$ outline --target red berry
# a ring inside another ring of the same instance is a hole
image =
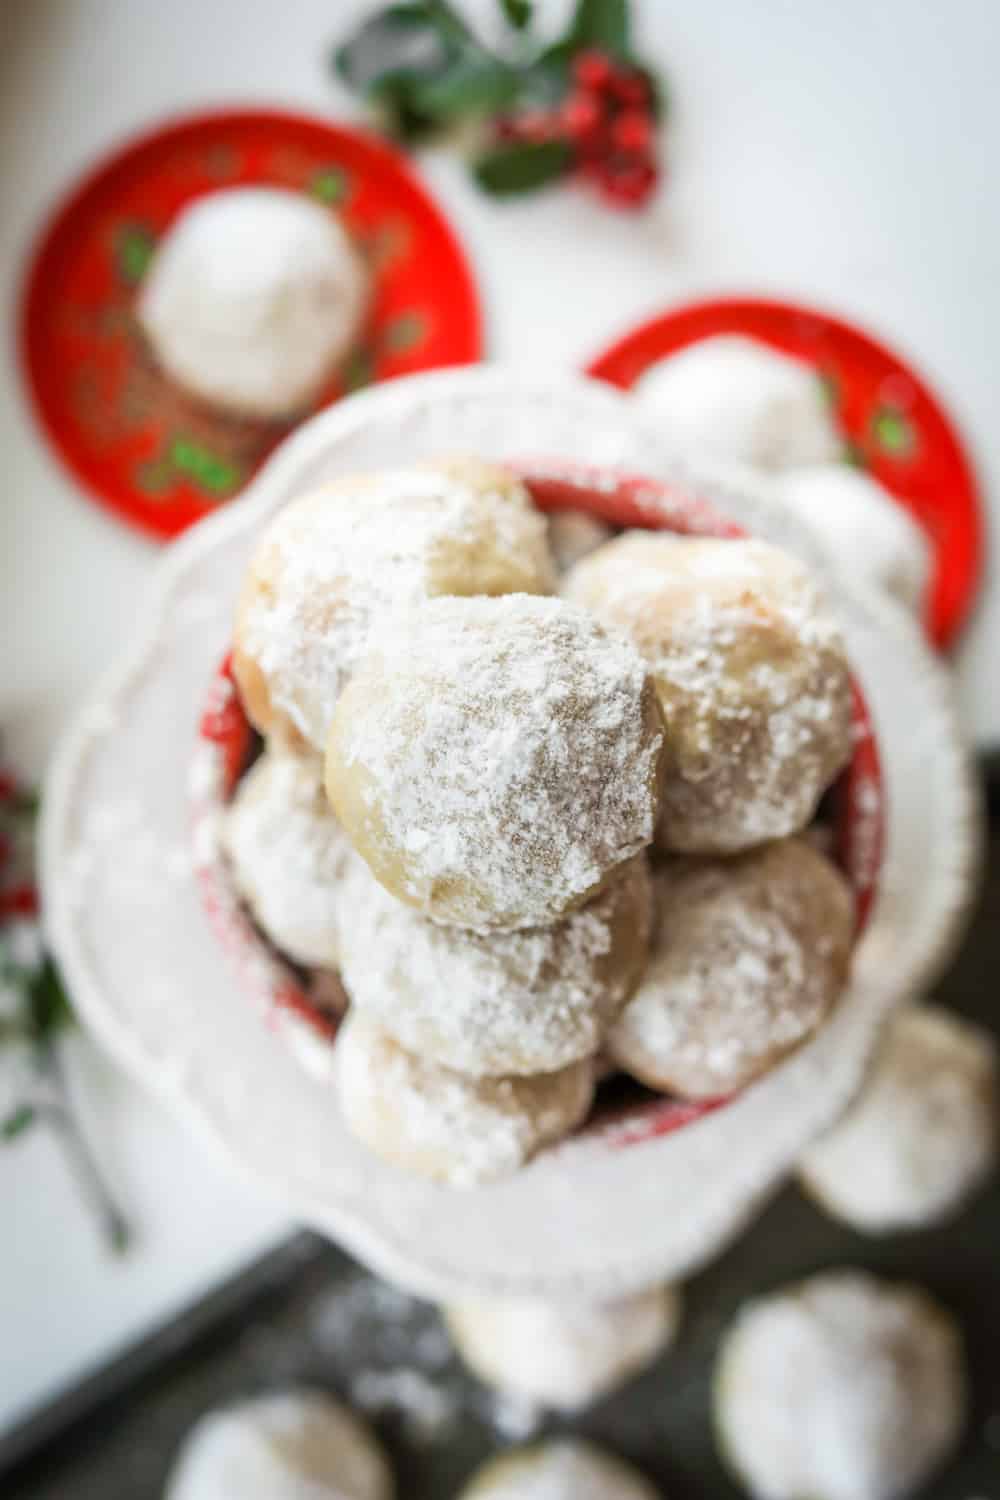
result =
[[[0,831],[0,867],[4,866],[9,860],[13,852],[13,846],[11,840],[4,834]]]
[[[583,50],[572,59],[572,71],[576,82],[584,89],[596,92],[600,92],[606,88],[612,80],[615,70],[611,60],[606,53],[593,49]]]
[[[643,109],[648,107],[650,100],[650,91],[648,83],[641,73],[631,69],[615,69],[608,83],[608,91],[614,100],[625,108]]]
[[[602,155],[592,154],[582,156],[579,161],[579,168],[581,175],[599,189],[607,174],[606,160]]]
[[[29,917],[37,914],[39,907],[37,891],[31,885],[19,885],[11,888],[0,893],[0,915]]]
[[[4,772],[0,772],[0,802],[5,802],[11,800],[17,792],[17,784],[14,777],[8,773]]]
[[[586,165],[585,172],[590,181],[601,191],[611,186],[615,176],[615,168],[606,155],[594,158]]]
[[[649,161],[632,163],[607,163],[603,176],[598,181],[598,187],[603,197],[614,206],[622,208],[638,208],[646,201],[655,186],[658,175],[655,166]]]
[[[650,116],[645,112],[635,109],[626,109],[621,112],[614,121],[611,134],[615,147],[624,152],[637,154],[646,152],[650,145],[653,135],[653,128]]]
[[[577,91],[568,96],[561,109],[561,121],[566,132],[573,141],[583,144],[593,141],[600,130],[604,119],[604,113],[599,102],[592,93]]]

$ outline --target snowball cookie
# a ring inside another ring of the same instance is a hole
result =
[[[596,894],[620,866],[651,842],[658,809],[662,724],[653,683],[638,655],[624,639],[606,632],[587,612],[558,599],[514,595],[497,599],[437,599],[412,612],[357,671],[340,699],[330,734],[326,764],[327,793],[351,840],[388,891],[436,920],[481,930],[547,926]]]
[[[470,460],[342,478],[282,509],[265,530],[250,564],[238,609],[235,637],[234,670],[249,717],[263,734],[279,733],[323,751],[336,702],[354,668],[368,650],[370,634],[396,610],[434,595],[550,592],[554,578],[544,519],[535,509],[522,485],[507,473]]]
[[[502,1454],[483,1465],[461,1493],[460,1500],[659,1500],[658,1492],[632,1466],[580,1439],[562,1437]]]
[[[223,823],[222,842],[231,864],[235,885],[268,939],[292,960],[307,967],[332,968],[338,967],[337,909],[341,894],[341,884],[351,849],[323,791],[320,761],[273,748],[265,751],[240,783]]]
[[[647,960],[652,913],[650,879],[644,854],[630,860],[593,901],[550,927],[482,934],[430,922],[386,891],[359,857],[352,860],[343,886],[341,952],[344,978],[356,1007],[407,1049],[427,1059],[475,1076],[548,1073],[596,1052],[607,1029],[637,985]]]
[[[557,570],[562,573],[614,536],[614,532],[611,526],[584,511],[572,510],[561,510],[550,513],[548,518],[549,540]]]
[[[997,1136],[996,1045],[984,1031],[935,1006],[913,1005],[897,1013],[889,1022],[874,1063],[860,1095],[837,1126],[803,1156],[799,1171],[805,1187],[830,1213],[862,1232],[881,1233],[926,1226],[950,1215],[987,1176],[995,1163]]]
[[[634,392],[648,416],[655,419],[664,438],[676,449],[693,456],[708,455],[770,469],[837,461],[842,456],[843,442],[831,413],[820,378],[810,365],[751,338],[724,335],[701,340],[651,367],[638,382]]]
[[[841,638],[811,574],[791,556],[764,542],[700,539],[637,531],[624,534],[577,565],[566,578],[566,596],[591,608],[604,622],[623,628],[652,668],[666,723],[665,777],[658,841],[666,848],[696,853],[730,853],[798,831],[811,820],[821,795],[850,756],[851,685]]]
[[[909,1493],[929,1477],[957,1441],[964,1421],[965,1383],[961,1336],[950,1315],[916,1287],[882,1282],[861,1271],[843,1270],[815,1276],[748,1304],[725,1337],[716,1366],[715,1415],[721,1447],[754,1500],[893,1500]]]
[[[839,870],[802,840],[788,839],[730,860],[684,858],[661,867],[653,877],[658,934],[645,976],[606,1039],[605,1046],[618,1065],[649,1086],[691,1099],[724,1097],[744,1087],[815,1033],[839,995],[847,979],[853,933],[853,903],[849,886]]]
[[[334,1075],[341,1112],[350,1131],[381,1158],[408,1170],[460,1188],[511,1174],[545,1146],[565,1137],[588,1113],[594,1093],[593,1067],[588,1059],[561,1070],[528,1078],[509,1077],[476,1079],[422,1059],[404,1049],[354,1009],[339,1030],[334,1056]]]
[[[166,1500],[310,1500],[391,1500],[395,1491],[388,1464],[368,1426],[334,1399],[319,1390],[293,1389],[248,1400],[204,1416],[186,1438],[166,1486]]]
[[[461,1358],[480,1379],[505,1392],[569,1411],[582,1408],[621,1384],[656,1358],[673,1341],[680,1318],[680,1294],[664,1286],[631,1297],[604,1303],[517,1298],[467,1299],[444,1308],[445,1321]]]
[[[812,529],[826,550],[832,563],[852,578],[859,578],[889,593],[916,615],[922,616],[933,565],[933,554],[928,536],[906,510],[877,480],[848,464],[834,464],[789,471],[777,480],[777,492],[781,501]]]
[[[368,302],[369,273],[341,223],[330,210],[300,193],[266,186],[223,189],[199,198],[181,212],[160,243],[139,291],[137,317],[163,370],[179,385],[206,402],[238,415],[271,419],[291,416],[312,402],[332,371],[355,344]]]

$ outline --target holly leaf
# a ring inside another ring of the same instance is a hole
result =
[[[385,113],[390,131],[405,141],[414,141],[468,113],[490,114],[506,107],[519,91],[516,71],[484,50],[461,18],[445,0],[421,0],[415,3],[388,6],[363,25],[334,55],[334,66],[344,81]]]
[[[566,95],[569,79],[569,67],[572,55],[571,50],[563,43],[557,43],[543,51],[521,71],[518,108],[550,109],[560,103]]]
[[[389,6],[371,18],[334,51],[333,67],[347,85],[356,91],[372,95],[396,87],[403,81],[417,77],[430,77],[444,68],[454,55],[455,42],[450,39],[450,28],[433,15],[431,5],[414,3]]]
[[[578,0],[567,38],[573,50],[593,47],[624,55],[629,49],[630,32],[628,0]]]
[[[364,22],[357,31],[334,51],[334,68],[351,88],[366,92],[381,78],[391,75],[427,76],[440,70],[465,49],[478,47],[474,35],[459,14],[444,0],[409,0],[409,2],[388,5]]]
[[[368,91],[369,102],[385,117],[385,127],[389,133],[406,144],[415,144],[433,133],[438,127],[438,122],[431,116],[419,110],[413,102],[414,80],[410,73],[386,74],[372,85]]]
[[[18,788],[12,800],[13,810],[17,816],[28,818],[36,817],[40,808],[40,794],[36,788]]]
[[[447,40],[460,45],[474,42],[473,33],[462,17],[447,0],[424,0],[424,7],[431,21],[438,29],[441,35]]]
[[[72,1024],[73,1016],[63,984],[51,956],[46,955],[41,967],[31,981],[27,994],[32,1034],[37,1042],[44,1044],[52,1040],[55,1035]]]
[[[503,143],[492,148],[475,163],[474,174],[481,187],[495,196],[505,196],[537,189],[563,175],[572,163],[574,151],[568,143],[560,141],[534,143],[524,142]]]
[[[649,109],[655,121],[662,121],[668,115],[670,100],[667,81],[634,59],[628,59],[633,69],[645,82],[649,92]]]
[[[415,81],[410,100],[417,111],[437,121],[444,122],[470,113],[493,114],[507,108],[518,94],[520,85],[516,71],[486,54],[473,54],[459,60],[432,79]]]
[[[35,1108],[27,1104],[23,1104],[14,1108],[0,1123],[0,1139],[5,1143],[12,1142],[27,1131],[34,1123],[37,1117]]]
[[[529,26],[533,18],[534,5],[532,0],[501,0],[503,12],[509,24],[516,29],[521,30]]]

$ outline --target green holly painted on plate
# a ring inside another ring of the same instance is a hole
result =
[[[916,435],[912,424],[906,415],[897,408],[885,406],[877,409],[872,418],[872,429],[876,442],[883,451],[896,458],[907,458],[912,454],[916,446]]]
[[[348,195],[350,181],[347,173],[338,167],[330,167],[318,173],[312,180],[310,190],[313,196],[324,204],[338,204],[343,202]]]
[[[115,244],[115,255],[119,277],[127,286],[136,286],[145,274],[156,247],[156,238],[144,225],[132,224],[123,227],[118,233]]]
[[[147,494],[166,493],[179,476],[193,481],[200,489],[215,499],[232,493],[241,481],[241,471],[237,466],[221,458],[202,445],[184,437],[174,437],[164,452],[154,459],[140,465],[136,471],[136,481]]]
[[[828,408],[835,413],[839,407],[841,396],[841,386],[839,378],[834,372],[821,370],[817,372],[823,398]]]
[[[429,328],[429,321],[423,313],[416,311],[409,311],[401,314],[390,322],[383,328],[380,338],[380,346],[386,353],[396,353],[409,352],[418,346],[427,335]]]
[[[178,437],[173,440],[169,451],[171,460],[177,472],[191,479],[209,494],[220,495],[233,491],[241,477],[237,468],[214,454],[208,449],[188,439]]]

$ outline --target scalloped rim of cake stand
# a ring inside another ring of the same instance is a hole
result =
[[[318,416],[278,450],[239,503],[191,530],[162,560],[140,632],[66,735],[50,773],[41,829],[42,877],[50,936],[81,1015],[116,1058],[171,1105],[224,1160],[382,1273],[431,1298],[466,1293],[609,1297],[684,1274],[719,1251],[784,1177],[807,1142],[834,1119],[856,1088],[885,1015],[933,981],[956,944],[974,890],[981,846],[981,812],[946,673],[900,608],[829,574],[808,537],[765,499],[718,470],[678,465],[622,396],[587,379],[486,366],[408,378],[365,393]],[[252,537],[270,512],[325,474],[465,447],[495,458],[559,451],[700,487],[751,530],[803,554],[826,574],[875,723],[888,793],[887,846],[877,897],[844,1001],[816,1038],[730,1105],[677,1133],[616,1151],[613,1133],[571,1139],[504,1181],[466,1192],[431,1184],[384,1165],[346,1135],[327,1085],[308,1079],[253,1015],[207,921],[189,862],[186,773],[198,712],[228,635],[231,606]]]

